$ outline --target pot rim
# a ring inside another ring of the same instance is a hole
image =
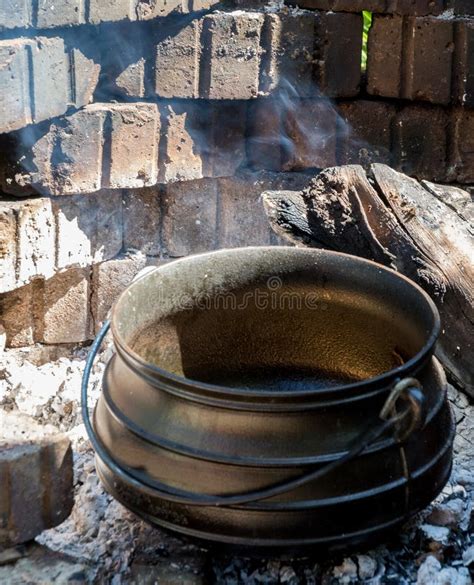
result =
[[[430,335],[421,349],[402,365],[375,376],[351,383],[325,388],[287,391],[257,390],[207,383],[171,373],[164,369],[145,360],[128,345],[117,329],[115,316],[119,302],[132,286],[151,276],[156,271],[164,267],[158,266],[135,280],[123,290],[111,310],[111,327],[114,343],[121,356],[138,375],[145,376],[150,383],[152,379],[160,379],[171,390],[179,389],[191,395],[199,392],[215,398],[222,396],[229,399],[260,399],[287,400],[292,398],[319,397],[329,395],[338,395],[345,392],[367,391],[369,387],[387,388],[394,380],[402,378],[416,370],[431,357],[441,329],[441,324],[439,312],[433,300],[418,284],[404,275],[376,262],[350,254],[317,248],[302,248],[287,246],[250,246],[237,248],[228,248],[187,256],[174,260],[168,264],[185,263],[191,259],[223,254],[239,254],[242,250],[268,252],[281,251],[287,253],[312,252],[348,258],[361,263],[371,265],[382,271],[390,273],[418,291],[430,309],[433,317],[433,325]]]

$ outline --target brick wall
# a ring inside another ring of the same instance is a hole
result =
[[[50,345],[89,342],[118,294],[141,268],[189,254],[226,247],[281,244],[269,228],[259,197],[268,188],[301,189],[315,170],[336,164],[385,162],[416,177],[466,185],[474,184],[474,3],[461,0],[294,0],[300,8],[276,9],[259,0],[239,0],[217,3],[212,0],[143,1],[7,0],[0,5],[0,323],[7,331],[7,345],[18,347],[39,343]],[[367,71],[361,70],[362,9],[375,13],[369,36]]]

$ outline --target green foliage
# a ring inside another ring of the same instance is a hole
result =
[[[367,62],[368,42],[368,38],[369,30],[372,24],[372,13],[367,11],[363,11],[363,34],[362,53],[361,60],[362,70],[364,71],[366,70]]]

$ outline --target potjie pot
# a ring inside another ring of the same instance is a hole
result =
[[[135,281],[121,295],[112,311],[111,326],[116,352],[106,367],[101,394],[90,422],[87,405],[87,385],[92,362],[109,324],[105,325],[91,349],[83,381],[83,417],[97,456],[97,472],[108,491],[131,510],[153,524],[209,542],[247,547],[257,551],[310,547],[327,550],[371,542],[394,529],[432,501],[446,483],[451,470],[454,427],[447,400],[445,375],[432,353],[441,326],[435,305],[417,285],[395,272],[367,260],[328,251],[282,247],[232,249],[192,256],[161,266]]]

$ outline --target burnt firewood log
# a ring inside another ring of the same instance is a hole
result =
[[[417,181],[382,164],[373,164],[367,172],[360,166],[352,165],[326,169],[316,176],[303,192],[285,191],[268,191],[263,194],[263,203],[273,230],[279,235],[300,246],[321,247],[368,258],[395,269],[415,281],[431,295],[441,313],[442,331],[437,350],[437,355],[456,382],[474,397],[474,206],[469,193],[458,188]]]

